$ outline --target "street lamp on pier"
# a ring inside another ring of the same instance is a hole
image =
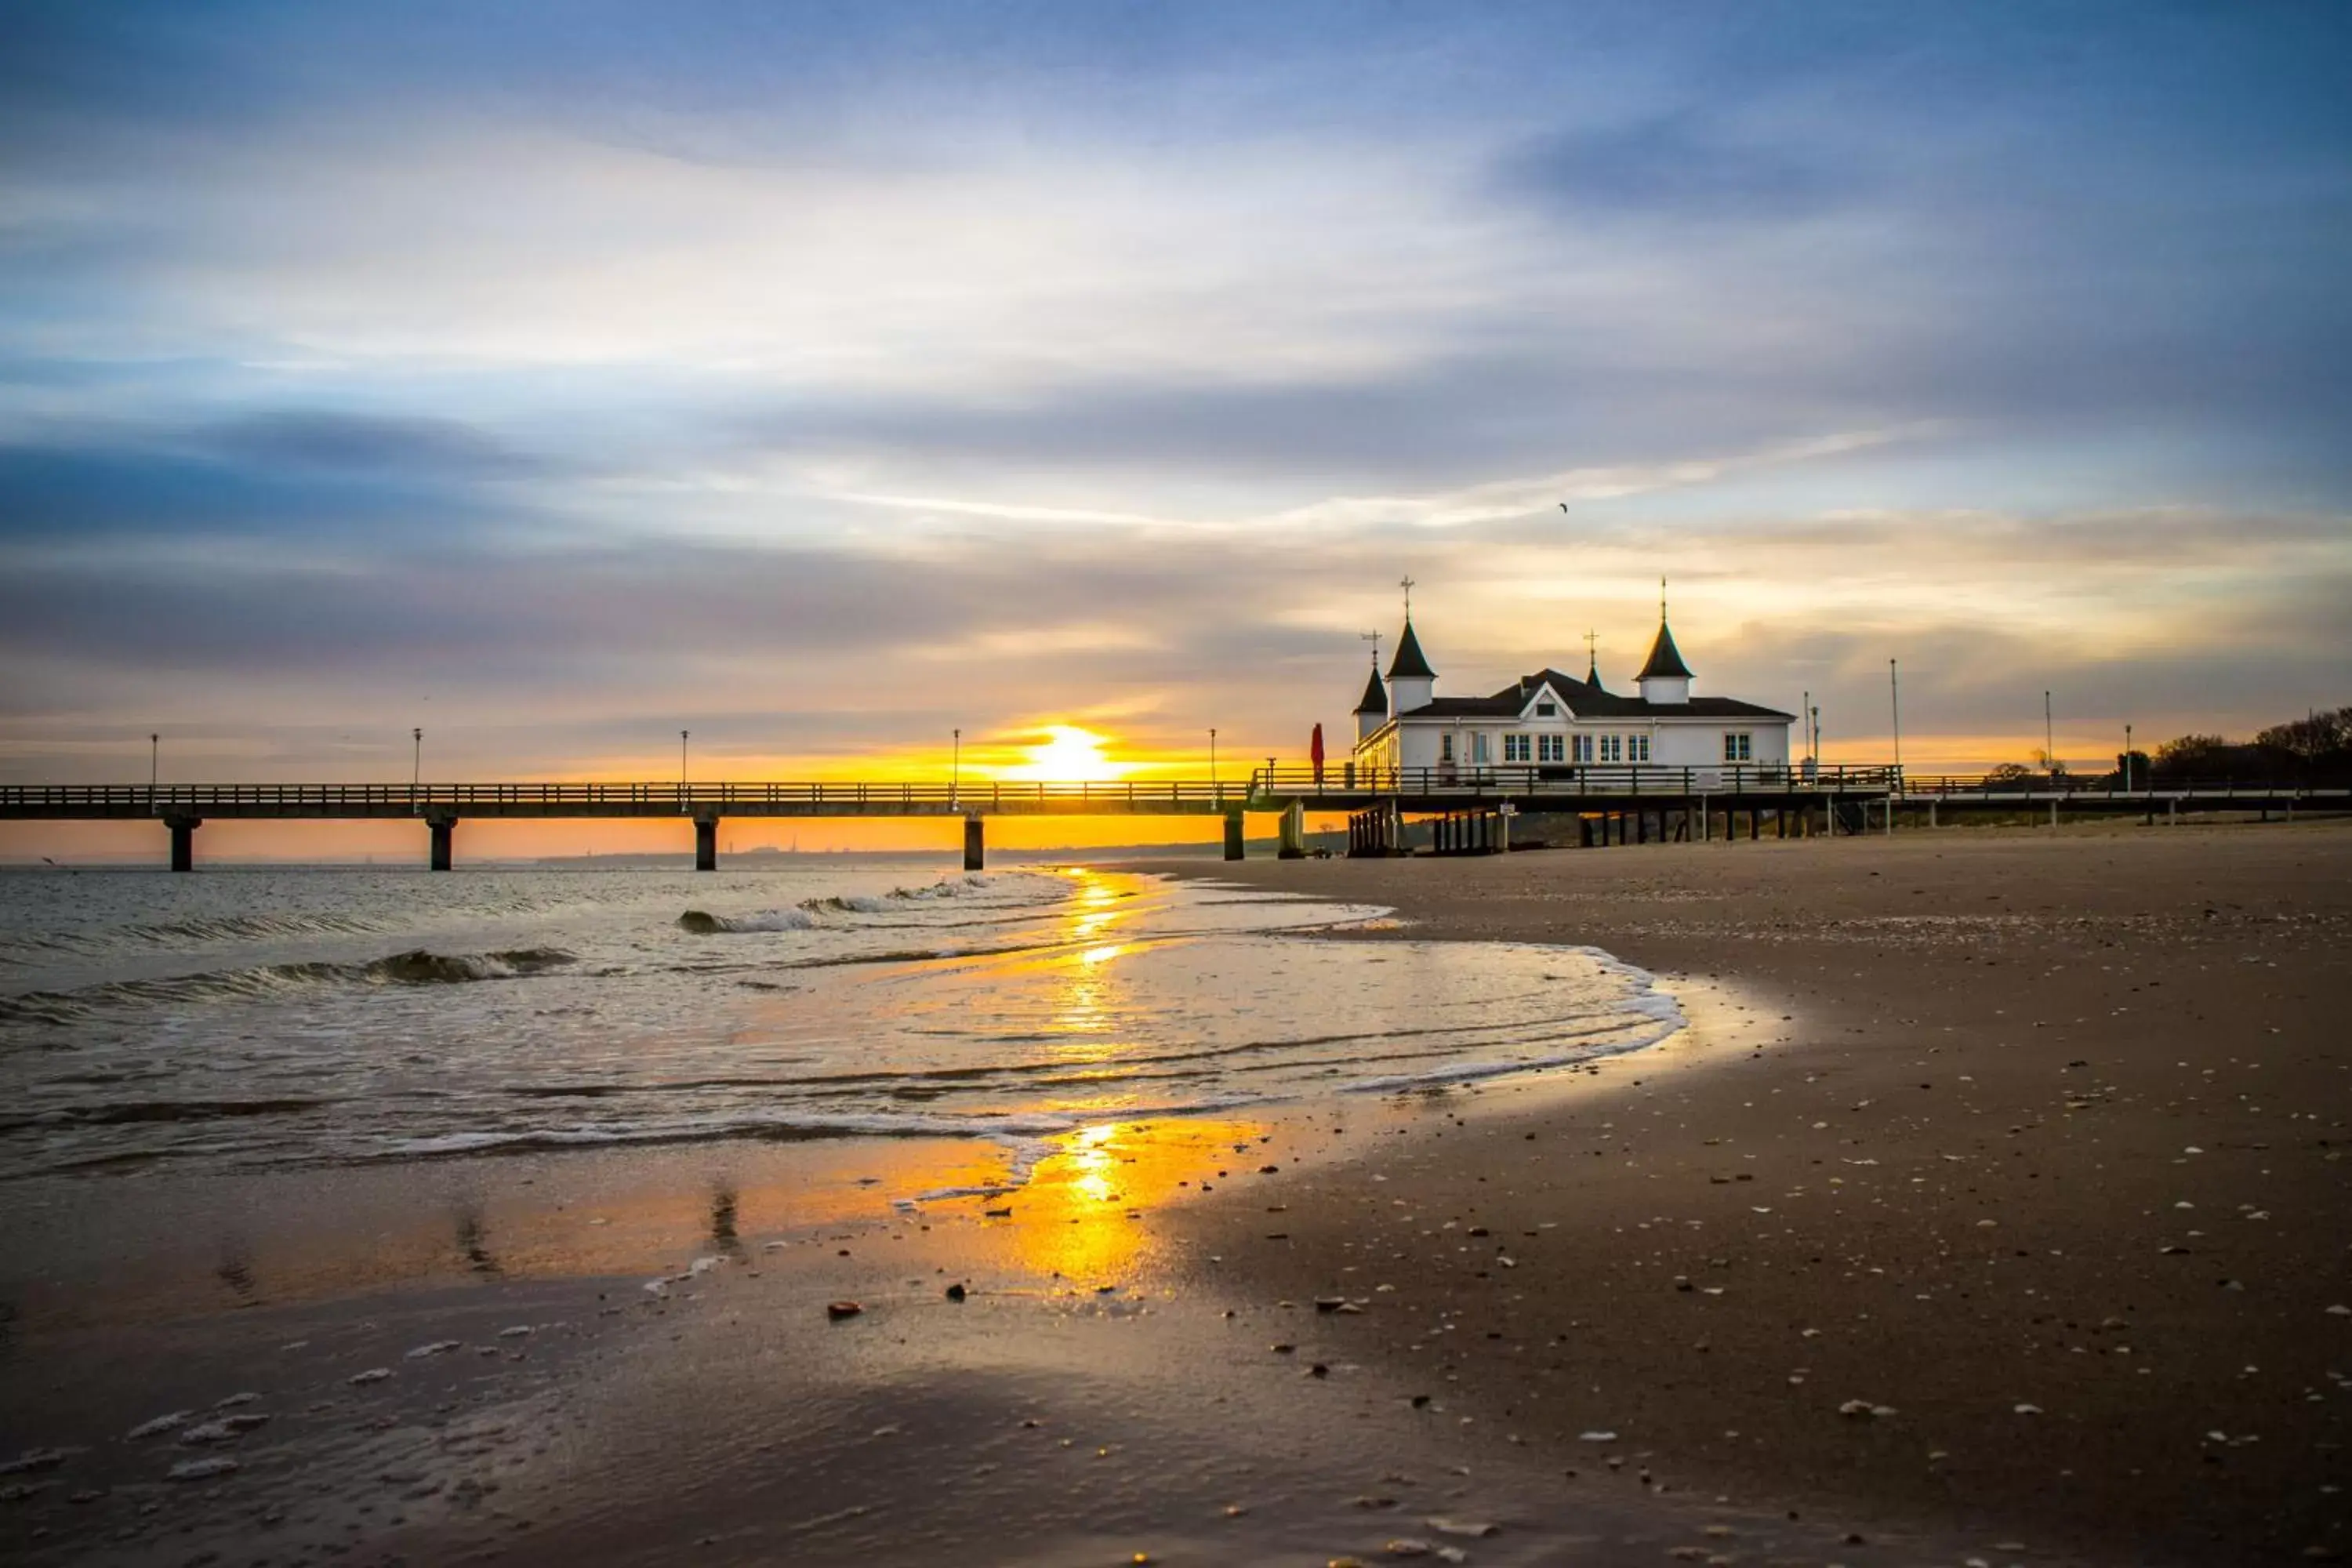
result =
[[[1208,730],[1209,750],[1209,778],[1213,793],[1217,781],[1217,754],[1216,748],[1217,730],[1213,726]]]
[[[1898,671],[1896,659],[1889,658],[1890,681],[1890,695],[1893,733],[1893,764],[1899,777],[1902,765]]]
[[[411,803],[412,814],[415,811],[421,786],[421,748],[422,726],[414,728],[412,732],[413,747]]]
[[[683,728],[680,732],[681,755],[680,792],[683,796],[688,788],[688,745],[689,731]]]
[[[950,805],[954,805],[960,787],[960,762],[961,731],[960,727],[951,730],[952,741],[951,762]]]
[[[151,732],[151,769],[150,803],[152,807],[158,791],[160,761],[160,735],[156,732]]]

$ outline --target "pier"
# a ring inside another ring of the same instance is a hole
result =
[[[195,832],[209,820],[420,820],[428,828],[430,868],[451,870],[461,821],[499,818],[676,818],[692,824],[698,870],[717,868],[719,822],[730,818],[961,817],[965,868],[982,868],[988,816],[1222,816],[1225,858],[1242,858],[1248,815],[1277,816],[1282,854],[1303,854],[1306,813],[1346,815],[1350,854],[1402,853],[1407,819],[1436,818],[1435,845],[1444,853],[1486,853],[1508,847],[1510,818],[1540,814],[1578,819],[1576,847],[1681,840],[1785,837],[1938,826],[1962,813],[2025,813],[2055,826],[2066,816],[2137,816],[2176,822],[2183,812],[2221,811],[2291,816],[2298,810],[2352,811],[2352,788],[2340,784],[2166,782],[2125,787],[2112,781],[1980,775],[1908,776],[1892,766],[1769,767],[1570,766],[1358,770],[1265,767],[1238,781],[1165,780],[1082,783],[869,781],[866,782],[91,784],[0,784],[0,821],[153,820],[169,832],[173,870],[194,869]]]

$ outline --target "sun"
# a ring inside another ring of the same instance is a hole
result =
[[[1128,769],[1103,755],[1108,738],[1081,728],[1064,724],[1046,727],[1044,740],[1027,747],[1028,761],[1004,771],[1004,777],[1016,780],[1057,783],[1087,783],[1112,781],[1121,777]]]

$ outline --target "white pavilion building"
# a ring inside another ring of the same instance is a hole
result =
[[[1791,713],[1731,698],[1694,696],[1694,676],[1674,641],[1662,602],[1660,628],[1636,680],[1638,697],[1605,690],[1593,658],[1582,679],[1544,668],[1486,697],[1438,697],[1435,676],[1417,637],[1409,612],[1384,683],[1376,664],[1357,710],[1353,771],[1431,770],[1441,777],[1466,777],[1477,771],[1534,769],[1538,776],[1569,778],[1577,768],[1648,766],[1753,770],[1765,774],[1789,767]]]

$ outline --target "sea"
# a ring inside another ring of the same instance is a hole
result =
[[[1591,949],[1414,941],[1388,910],[1085,867],[943,873],[936,860],[858,860],[728,871],[483,868],[445,874],[357,868],[213,868],[194,875],[45,868],[0,871],[0,1184],[370,1165],[572,1149],[862,1137],[983,1139],[1003,1145],[1009,1183],[1056,1139],[1103,1121],[1216,1114],[1334,1096],[1389,1095],[1559,1068],[1651,1044],[1680,1025],[1675,1004],[1643,975]]]

